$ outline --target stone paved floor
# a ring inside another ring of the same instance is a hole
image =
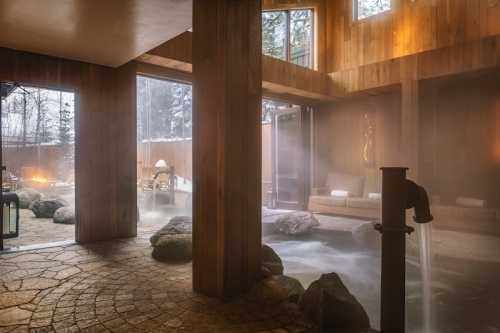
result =
[[[28,209],[20,209],[19,237],[5,240],[5,247],[7,248],[32,245],[37,244],[43,244],[70,240],[74,240],[75,236],[75,225],[69,225],[59,224],[53,223],[53,219],[41,218],[36,218],[32,211]]]
[[[148,240],[150,233],[142,231],[139,238],[98,243],[84,246],[76,245],[13,253],[0,255],[0,332],[203,332],[267,332],[280,333],[313,331],[294,307],[286,306],[265,307],[240,300],[225,304],[196,294],[191,291],[191,264],[163,264],[152,259]]]

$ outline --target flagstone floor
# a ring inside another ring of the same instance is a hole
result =
[[[266,307],[241,300],[225,303],[196,294],[191,289],[191,263],[173,265],[158,262],[151,258],[151,250],[148,240],[150,233],[142,231],[138,238],[97,243],[89,245],[73,245],[4,254],[0,255],[0,332],[182,332],[270,332],[275,333],[298,332],[312,332],[312,328],[302,317],[295,307],[285,306]]]

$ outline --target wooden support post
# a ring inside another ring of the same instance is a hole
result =
[[[137,161],[136,144],[136,65],[132,62],[115,69],[93,66],[84,69],[78,93],[79,109],[77,113],[77,127],[75,167],[76,181],[76,211],[77,217],[76,240],[81,243],[137,236],[137,177],[136,165]]]
[[[419,162],[419,83],[417,79],[417,61],[416,57],[412,57],[402,62],[402,78],[401,93],[402,111],[401,115],[402,123],[401,132],[402,138],[401,142],[402,158],[402,165],[409,168],[408,174],[408,178],[418,182]]]
[[[229,298],[246,290],[257,280],[260,270],[261,232],[261,123],[261,0],[194,0],[193,5],[193,166],[194,192],[193,203],[193,286],[195,290],[204,294],[221,298]]]

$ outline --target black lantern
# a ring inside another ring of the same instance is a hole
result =
[[[19,199],[16,193],[10,192],[4,192],[2,196],[2,206],[3,212],[2,216],[3,234],[3,239],[6,239],[18,237],[19,233]]]
[[[0,226],[0,250],[3,250],[3,239],[18,237],[19,233],[19,198],[15,193],[3,192],[3,184],[0,183],[0,196],[2,204],[2,209],[0,212],[1,219]],[[0,82],[0,115],[2,112],[2,100],[10,94],[15,89],[16,85],[12,83]],[[2,174],[5,168],[2,164],[1,151],[0,153],[0,174]],[[3,182],[3,177],[0,177],[0,181]],[[0,137],[0,144],[1,142],[1,135]]]

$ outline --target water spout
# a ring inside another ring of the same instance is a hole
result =
[[[427,333],[431,332],[431,298],[432,266],[431,243],[432,225],[429,223],[417,223],[417,232],[419,243],[419,249],[421,273],[422,287],[423,325],[423,332]]]
[[[428,223],[433,221],[433,217],[430,211],[430,205],[427,193],[425,189],[417,184],[410,180],[406,180],[407,192],[407,209],[414,208],[415,214],[414,221],[419,224],[424,223]]]

